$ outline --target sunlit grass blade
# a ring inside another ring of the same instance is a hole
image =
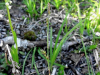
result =
[[[66,16],[59,30],[55,43],[54,50],[56,50],[57,42],[58,44],[59,37],[63,28],[65,21],[66,23],[67,17],[69,13],[72,9],[74,7],[74,3],[73,5],[69,10],[67,14],[66,12]]]
[[[54,63],[55,60],[54,59],[56,59],[57,55],[59,52],[61,50],[62,46],[70,36],[69,36],[63,42],[61,45],[59,44],[56,50],[53,52],[52,57],[51,57],[52,59],[50,61],[51,62],[51,66],[54,65],[52,63]],[[54,52],[58,50],[58,53]],[[61,43],[61,42],[60,42]],[[58,48],[59,47],[59,48]],[[53,60],[53,61],[52,60]]]
[[[13,45],[11,48],[11,53],[12,57],[15,62],[19,63],[18,52],[19,51],[15,48],[14,47]]]
[[[18,64],[19,62],[18,53],[17,40],[17,36],[15,31],[13,31],[14,42],[15,42],[16,47],[14,51],[16,52],[14,52],[15,54],[14,55],[16,56],[15,60],[16,60]],[[13,49],[14,49],[14,48],[13,47]]]

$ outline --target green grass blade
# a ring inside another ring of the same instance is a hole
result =
[[[15,49],[13,45],[11,48],[11,53],[12,57],[15,62],[19,63],[18,53],[16,49],[16,47]]]
[[[56,48],[59,38],[60,35],[65,22],[66,22],[67,18],[67,17],[69,13],[72,9],[74,5],[73,3],[73,5],[69,10],[67,14],[66,12],[66,16],[61,26],[57,36],[54,48],[55,51],[56,49]]]
[[[58,74],[59,75],[64,75],[64,67],[61,66],[59,69]]]
[[[33,67],[33,63],[34,65],[34,66],[38,75],[40,75],[35,63],[35,59],[34,55],[35,57],[36,48],[35,46],[32,57],[32,69]]]
[[[86,59],[88,67],[88,70],[89,72],[88,71],[89,75],[90,75],[90,65],[89,61],[86,50],[82,37],[81,38],[83,46]]]
[[[40,13],[42,16],[43,8],[43,1],[41,0],[40,7]]]
[[[36,48],[36,46],[33,51],[32,60],[32,67],[30,68],[33,68],[33,64],[35,61],[34,57],[35,59],[34,55],[35,57]]]
[[[75,26],[67,33],[66,34],[63,38],[59,44],[57,48],[53,53],[51,61],[51,65],[53,65],[55,61],[57,56],[58,56],[59,51],[60,51],[63,44],[67,36],[77,28],[79,27],[79,25],[86,19],[82,20]]]
[[[32,48],[28,53],[26,57],[25,58],[24,62],[23,63],[22,74],[23,75],[24,75],[24,69],[25,63],[27,59],[28,56],[32,50]]]

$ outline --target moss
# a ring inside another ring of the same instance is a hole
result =
[[[36,34],[32,31],[28,31],[24,33],[24,39],[30,40],[31,41],[35,41],[37,37]]]

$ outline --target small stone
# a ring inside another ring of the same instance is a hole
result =
[[[12,32],[10,32],[9,35],[12,36]]]
[[[27,51],[31,50],[29,49],[31,48],[27,48]]]
[[[23,59],[20,59],[19,61],[22,65],[23,63]]]
[[[47,67],[43,62],[43,66],[44,68]]]
[[[17,28],[16,33],[16,34],[20,34],[20,32]]]
[[[20,25],[18,25],[17,28],[18,30],[20,27]]]
[[[22,56],[23,60],[26,56]]]
[[[52,31],[53,32],[55,32],[54,28]]]
[[[31,73],[37,72],[33,69],[31,69]]]
[[[6,32],[2,32],[1,34],[6,35]]]
[[[89,35],[88,34],[87,31],[84,31],[83,34],[85,36]]]
[[[42,34],[38,35],[41,37],[42,37]]]
[[[6,35],[1,35],[1,38],[4,38],[5,36]]]
[[[39,57],[38,55],[38,59],[41,59],[40,55]]]
[[[0,36],[1,38],[1,34],[0,32]]]
[[[27,68],[26,67],[25,72],[26,74],[29,75],[30,73],[29,69]]]
[[[9,26],[5,26],[5,28],[11,28]]]
[[[6,29],[2,29],[3,32],[6,32]]]
[[[42,29],[42,34],[45,35],[45,31],[43,30]]]

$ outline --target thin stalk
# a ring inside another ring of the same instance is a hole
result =
[[[81,39],[83,46],[84,50],[87,63],[88,67],[89,75],[90,75],[90,66],[89,59],[88,59],[86,50],[83,40],[81,35]]]
[[[13,36],[14,38],[14,32],[12,24],[10,14],[9,9],[6,5],[8,15],[9,23]],[[17,42],[16,44],[16,48],[18,51]],[[5,0],[5,4],[7,1]]]
[[[52,56],[52,28],[51,26],[50,35],[50,61],[52,58],[51,59]]]
[[[41,0],[40,7],[40,12],[42,16],[43,10],[42,12],[43,8],[43,1]]]
[[[49,75],[50,75],[50,70],[49,57],[49,18],[46,19],[47,25],[47,57],[48,57],[47,61],[48,65]],[[50,4],[48,2],[48,16],[50,13]]]

